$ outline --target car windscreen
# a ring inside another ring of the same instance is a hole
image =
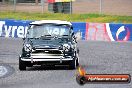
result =
[[[41,25],[30,25],[32,26],[28,29],[27,36],[29,38],[40,38],[40,37],[48,35],[54,37],[58,36],[59,37],[64,36],[68,36],[69,34],[69,32],[70,26],[66,25],[62,25],[50,24],[45,24]]]

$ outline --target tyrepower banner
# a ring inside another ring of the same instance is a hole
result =
[[[111,24],[107,23],[106,26],[107,32],[109,37],[111,41],[132,41],[132,24]]]
[[[86,30],[85,35],[86,35],[85,39],[88,40],[94,40],[109,41],[132,41],[132,24],[121,24],[105,23],[86,23]]]
[[[74,31],[77,38],[77,40],[85,40],[86,28],[86,22],[72,22],[73,28]]]
[[[72,22],[73,27],[73,31],[74,31],[76,36],[78,40],[85,40],[102,41],[120,41],[118,42],[132,41],[132,24],[122,24],[106,23],[94,23],[78,22]],[[0,20],[0,37],[6,37],[23,38],[25,36],[26,36],[27,31],[29,23],[33,21],[12,20]]]
[[[22,38],[26,35],[28,27],[28,24],[32,21],[28,21],[14,20],[0,20],[0,37],[13,37],[18,38],[18,37]]]

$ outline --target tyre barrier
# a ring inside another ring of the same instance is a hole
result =
[[[132,24],[125,24],[121,23],[117,24],[113,23],[95,23],[79,22],[72,22],[73,28],[75,29],[73,29],[76,35],[78,40],[86,40],[103,41],[120,41],[118,42],[132,41]],[[24,20],[26,21],[22,20],[11,20],[8,19],[4,20],[0,20],[0,37],[5,37],[20,38],[24,38],[22,37],[26,36],[27,31],[29,23],[33,22],[34,21]]]

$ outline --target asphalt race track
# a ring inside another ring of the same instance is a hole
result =
[[[19,71],[18,66],[18,57],[21,52],[22,43],[22,39],[1,38],[0,38],[0,84],[0,88],[82,88],[128,88],[132,88],[132,83],[126,84],[85,84],[84,86],[80,86],[76,81],[76,75],[75,77],[76,70],[68,70],[66,66],[49,67],[41,66],[43,67],[37,66],[33,68],[30,68],[29,67],[27,71]],[[120,73],[128,74],[132,75],[132,42],[118,43],[120,42],[110,42],[90,41],[79,41],[80,53],[80,63],[86,70],[88,74],[122,74]],[[6,74],[2,74],[1,72],[5,73]]]

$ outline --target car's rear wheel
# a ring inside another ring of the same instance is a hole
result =
[[[20,59],[22,58],[19,58],[19,70],[26,70],[26,66],[25,62]]]

